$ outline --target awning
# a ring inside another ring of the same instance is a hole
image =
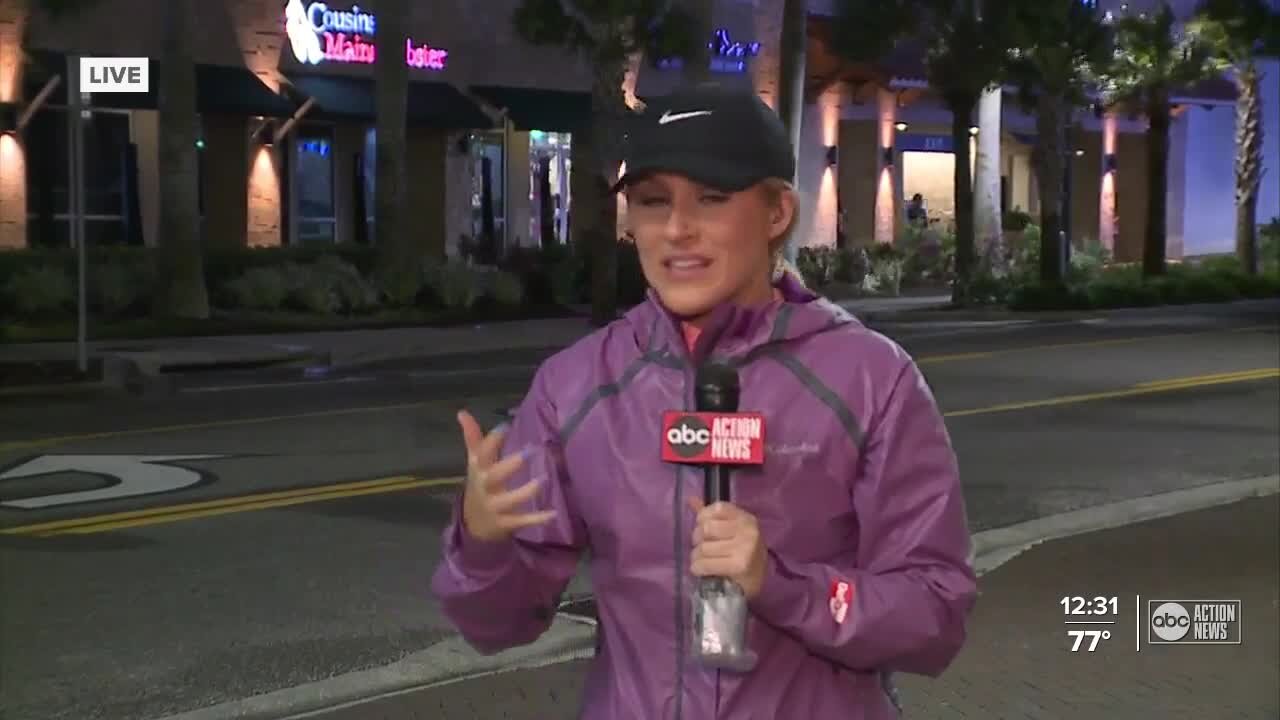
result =
[[[295,101],[300,103],[310,96],[316,103],[308,116],[318,119],[349,120],[372,122],[376,120],[376,93],[373,78],[329,75],[299,75],[288,76],[297,95]],[[410,81],[408,89],[407,112],[409,125],[448,129],[488,128],[493,126],[493,122],[476,103],[447,83]]]
[[[508,116],[518,130],[538,130],[550,132],[571,132],[583,130],[589,126],[591,115],[591,98],[589,92],[582,92],[496,86],[472,86],[471,90],[486,101],[508,111]]]
[[[195,71],[197,112],[203,114],[226,114],[288,117],[294,113],[296,107],[285,98],[274,92],[251,71],[243,66],[227,66],[196,64]],[[62,82],[49,101],[54,104],[65,104],[67,100],[67,55],[61,52],[34,50],[28,52],[29,65],[24,76],[26,97],[33,97],[50,77],[60,74]],[[120,109],[154,109],[158,108],[159,63],[153,58],[150,62],[150,85],[148,93],[93,93],[90,99],[93,107]]]

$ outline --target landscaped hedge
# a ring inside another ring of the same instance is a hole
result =
[[[208,250],[204,258],[204,272],[210,301],[216,310],[261,312],[288,311],[321,315],[359,315],[393,308],[375,281],[373,250],[364,246],[334,246]],[[509,307],[568,305],[583,301],[586,265],[563,248],[518,251],[498,268],[484,268],[457,261],[422,261],[419,288],[412,304],[416,308],[466,310],[485,305]],[[0,253],[0,318],[31,323],[51,322],[74,314],[77,297],[77,256],[71,249],[35,249]],[[97,316],[113,318],[143,317],[149,314],[157,267],[154,249],[133,247],[90,248],[87,259],[89,309]]]

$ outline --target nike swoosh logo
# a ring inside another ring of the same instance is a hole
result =
[[[669,111],[666,112],[659,118],[658,123],[662,125],[693,117],[712,114],[711,110],[700,110],[673,114]]]

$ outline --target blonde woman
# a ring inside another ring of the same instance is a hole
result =
[[[777,116],[751,92],[698,85],[649,104],[631,131],[622,190],[650,296],[620,319],[551,358],[540,368],[510,427],[484,434],[469,413],[458,414],[468,453],[468,482],[456,508],[432,587],[447,614],[473,646],[486,654],[533,641],[550,626],[559,597],[589,549],[591,581],[599,612],[598,653],[587,679],[580,717],[596,720],[804,719],[879,720],[898,716],[888,677],[894,671],[938,675],[961,649],[976,589],[955,455],[938,409],[915,363],[901,348],[806,289],[779,258],[797,213],[792,148]],[[702,506],[700,472],[660,460],[660,419],[664,410],[692,409],[694,372],[709,359],[734,365],[741,379],[741,409],[765,413],[768,443],[764,465],[737,472],[733,502]],[[741,588],[748,601],[747,642],[758,660],[748,674],[714,670],[691,660],[691,590],[703,576],[728,577]]]

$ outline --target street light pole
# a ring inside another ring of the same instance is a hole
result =
[[[77,253],[78,296],[77,303],[77,369],[82,374],[88,372],[87,333],[87,254],[84,227],[83,167],[82,98],[80,91],[79,66],[79,56],[68,56],[67,61],[68,88],[68,161],[69,237]]]

